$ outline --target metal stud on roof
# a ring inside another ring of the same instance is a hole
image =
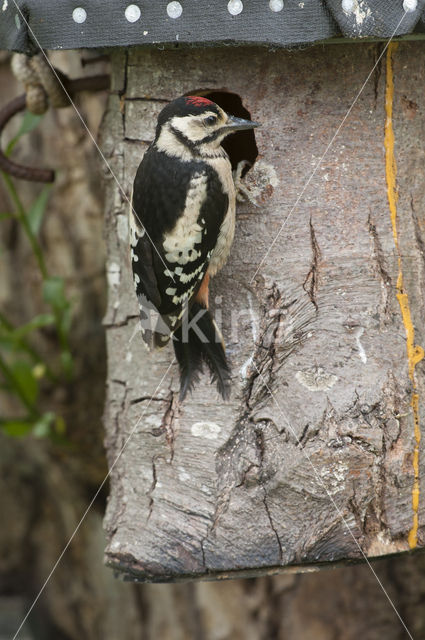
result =
[[[0,49],[8,49],[27,53],[38,50],[38,44],[45,49],[108,47],[139,45],[171,45],[176,43],[208,45],[237,44],[261,44],[273,46],[293,46],[315,42],[343,35],[350,38],[376,37],[387,38],[416,32],[425,34],[425,0],[200,0],[162,1],[140,0],[131,4],[126,0],[5,0],[0,0]]]

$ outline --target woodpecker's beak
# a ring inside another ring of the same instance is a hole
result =
[[[240,118],[230,115],[229,114],[227,124],[223,127],[230,131],[234,131],[252,129],[260,126],[259,123]]]

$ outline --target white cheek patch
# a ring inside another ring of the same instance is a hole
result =
[[[195,118],[191,115],[182,117],[175,116],[171,121],[171,127],[178,131],[191,141],[196,143],[202,140],[209,133],[203,121],[210,115],[217,115],[212,111],[210,112],[205,112],[201,118]]]

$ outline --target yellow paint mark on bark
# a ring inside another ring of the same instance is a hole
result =
[[[419,410],[419,397],[415,374],[415,368],[418,362],[424,358],[424,349],[420,346],[415,344],[415,332],[411,316],[408,295],[404,288],[403,279],[402,258],[399,245],[397,225],[397,201],[398,197],[396,181],[397,170],[394,152],[394,133],[392,120],[393,114],[393,97],[394,93],[393,70],[393,55],[397,48],[397,43],[390,43],[387,50],[386,61],[386,96],[385,103],[386,111],[385,134],[384,143],[386,154],[386,171],[387,191],[394,242],[397,253],[398,265],[397,296],[406,333],[406,343],[408,363],[408,372],[413,388],[411,404],[413,414],[415,446],[413,454],[413,461],[414,481],[412,491],[413,524],[408,536],[408,541],[410,548],[415,548],[417,544],[419,498],[420,491],[419,478],[419,451],[421,436]]]

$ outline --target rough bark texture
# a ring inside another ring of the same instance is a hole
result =
[[[66,409],[73,447],[57,448],[43,441],[0,439],[0,508],[4,525],[0,529],[0,640],[10,639],[85,510],[105,471],[101,448],[100,414],[102,410],[105,354],[100,326],[100,312],[104,300],[103,253],[101,242],[102,195],[98,187],[98,164],[96,155],[71,110],[49,115],[40,130],[33,134],[28,144],[23,140],[17,150],[21,161],[32,161],[62,169],[52,195],[43,235],[45,252],[54,271],[67,276],[67,287],[73,286],[76,320],[73,333],[74,352],[80,373],[70,394],[58,390],[58,408]],[[56,570],[51,583],[33,611],[27,629],[21,633],[18,640],[155,640],[182,640],[188,638],[203,640],[277,640],[296,639],[338,640],[377,639],[400,640],[407,637],[367,566],[351,566],[318,573],[268,577],[256,579],[160,585],[156,584],[135,585],[114,580],[112,572],[101,565],[104,540],[100,529],[104,503],[101,495]],[[417,640],[424,637],[425,555],[407,555],[375,563],[373,567]],[[34,311],[36,286],[18,297],[14,294],[35,276],[22,236],[16,245],[7,244],[13,236],[2,220],[2,263],[22,264],[18,289],[16,268],[1,273],[0,303],[3,311],[14,312],[14,319],[25,321]],[[102,97],[86,97],[79,101],[93,131],[103,106]],[[0,92],[2,96],[18,94],[6,61],[0,60]],[[78,55],[62,53],[56,64],[76,77],[81,74]],[[19,192],[31,201],[40,187],[19,182]],[[64,228],[72,231],[73,241],[68,240]],[[240,223],[247,224],[253,219],[251,214]],[[50,120],[60,118],[60,129]]]
[[[241,205],[232,257],[212,285],[212,303],[221,318],[234,377],[231,402],[223,404],[206,376],[183,406],[177,402],[178,376],[171,348],[147,355],[138,334],[138,312],[130,273],[127,243],[127,203],[110,178],[107,202],[109,304],[106,320],[109,361],[106,421],[111,490],[105,523],[108,538],[107,563],[130,578],[155,581],[251,574],[362,557],[360,550],[372,557],[407,550],[415,515],[412,507],[415,437],[412,399],[414,383],[419,397],[419,414],[424,414],[424,361],[419,362],[412,379],[406,348],[406,317],[402,318],[396,288],[401,267],[417,346],[425,343],[424,189],[422,175],[425,116],[422,104],[424,49],[412,43],[392,52],[394,81],[393,118],[399,195],[397,225],[402,268],[398,262],[387,194],[389,172],[384,147],[385,103],[391,79],[382,59],[312,179],[312,173],[381,51],[376,45],[316,48],[300,52],[269,52],[258,48],[160,51],[135,50],[113,56],[113,91],[103,127],[103,147],[127,195],[143,152],[152,138],[156,117],[164,102],[188,91],[229,91],[240,96],[246,110],[263,125],[256,134],[259,156],[247,179],[258,206]],[[424,544],[424,501],[420,498],[418,547]],[[419,491],[423,491],[423,459],[420,455]]]
[[[0,511],[3,517],[0,532],[0,638],[12,638],[24,616],[69,539],[106,472],[103,448],[101,415],[104,401],[104,381],[106,365],[105,341],[101,323],[105,305],[105,250],[103,238],[103,194],[97,168],[97,153],[72,108],[49,112],[35,131],[21,140],[14,152],[19,161],[31,165],[53,167],[57,172],[40,238],[49,272],[64,278],[67,293],[72,301],[73,319],[71,339],[76,375],[71,383],[47,388],[42,398],[44,410],[54,410],[65,418],[67,445],[55,445],[47,439],[25,438],[21,440],[0,434]],[[25,639],[118,638],[120,628],[115,621],[124,602],[129,616],[137,608],[134,600],[120,588],[106,569],[101,567],[104,542],[102,527],[104,499],[101,495],[58,567],[19,637]],[[1,220],[0,310],[18,326],[46,310],[41,299],[41,280],[26,238],[16,221]],[[106,95],[87,95],[77,97],[76,102],[90,129],[95,133],[103,113]],[[79,53],[53,55],[54,64],[73,77],[94,73],[100,68],[92,66],[83,71]],[[14,81],[7,58],[0,63],[0,91],[2,104],[24,90]],[[60,350],[53,332],[44,332],[36,346],[49,363],[56,362]],[[29,206],[40,192],[41,185],[16,181],[16,186],[25,204]],[[0,415],[12,415],[16,408],[2,389],[0,401]],[[0,211],[14,211],[13,203],[9,201],[0,178]],[[18,115],[3,136],[2,144],[21,123]]]

